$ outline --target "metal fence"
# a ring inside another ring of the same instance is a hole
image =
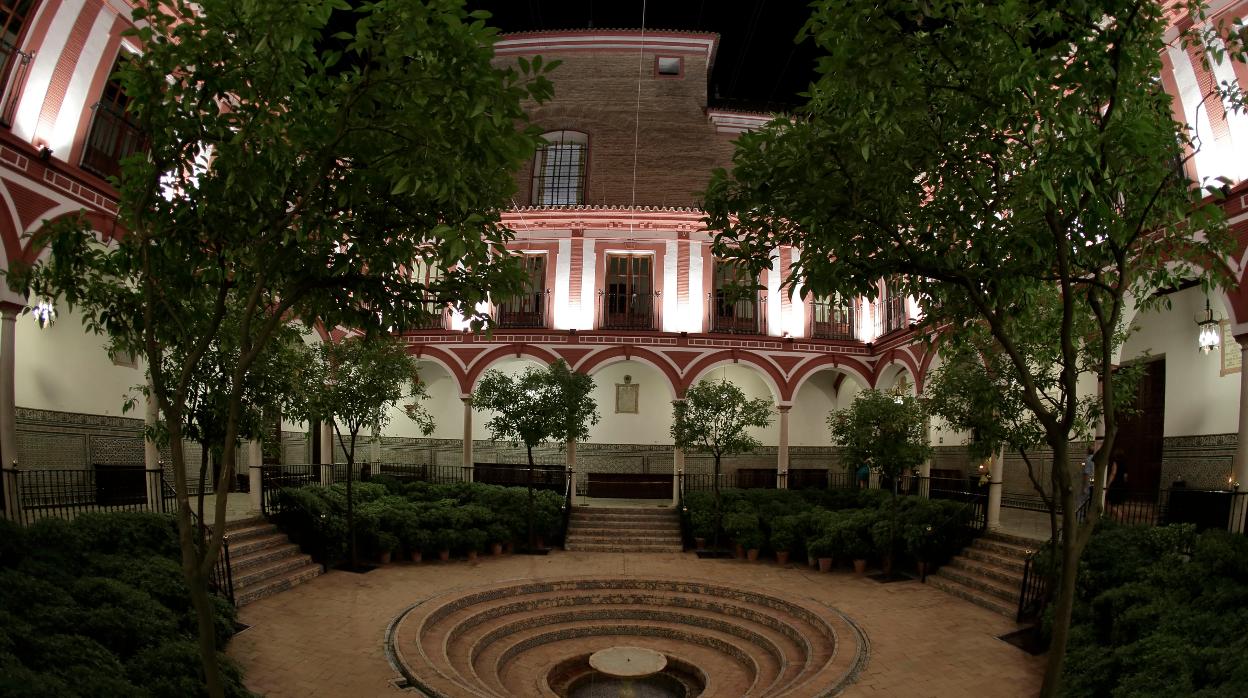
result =
[[[172,510],[166,508],[166,499],[162,497],[150,503],[148,497],[148,472],[143,464],[126,464],[122,465],[100,465],[90,469],[38,469],[4,468],[7,482],[14,486],[16,510],[15,519],[22,524],[49,517],[70,519],[82,513],[121,511],[151,511],[162,513]]]

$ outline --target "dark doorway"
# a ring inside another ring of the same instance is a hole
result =
[[[1114,452],[1118,458],[1119,466],[1126,475],[1126,488],[1130,499],[1153,499],[1161,485],[1161,468],[1163,453],[1165,388],[1165,364],[1164,357],[1146,362],[1138,384],[1135,399],[1131,406],[1132,412],[1119,418],[1119,428],[1114,444]]]

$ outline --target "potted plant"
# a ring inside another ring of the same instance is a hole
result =
[[[510,532],[506,526],[497,521],[490,524],[486,531],[487,538],[490,542],[491,554],[495,556],[500,556],[503,552],[504,544],[510,537]]]
[[[713,511],[708,508],[700,507],[691,508],[690,517],[696,548],[700,550],[704,549],[706,545],[706,541],[714,535],[714,516]]]
[[[788,561],[791,551],[797,543],[797,534],[798,516],[780,516],[772,520],[771,529],[770,544],[775,553],[778,564],[785,565]]]
[[[855,573],[860,575],[865,573],[867,559],[872,552],[873,544],[870,533],[874,517],[871,512],[861,511],[853,514],[842,525],[837,528],[835,549],[840,555],[853,561]]]
[[[377,549],[378,562],[383,565],[391,562],[393,551],[399,547],[399,538],[393,534],[385,531],[379,531],[376,535],[375,542]]]
[[[807,546],[809,559],[817,560],[819,572],[831,572],[834,552],[836,545],[833,533],[829,532],[808,540]]]
[[[458,530],[444,528],[436,531],[434,535],[434,544],[438,551],[439,560],[444,562],[449,560],[452,549],[458,547],[460,543],[460,535]]]
[[[461,536],[463,543],[467,548],[467,559],[471,562],[476,560],[479,552],[484,550],[487,540],[487,535],[486,531],[480,529],[472,528],[462,532]]]
[[[723,527],[726,532],[736,544],[736,557],[739,559],[745,556],[744,552],[750,549],[754,550],[752,559],[757,559],[758,550],[762,538],[759,519],[757,514],[749,510],[735,510],[723,515]]]
[[[937,530],[929,523],[912,523],[904,528],[902,532],[903,543],[906,554],[915,560],[918,573],[921,581],[925,579],[931,565],[938,553],[940,546]]]

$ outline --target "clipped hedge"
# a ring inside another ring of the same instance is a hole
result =
[[[72,520],[45,519],[25,528],[0,520],[0,695],[47,696],[205,696],[196,639],[197,623],[182,576],[176,528],[173,517],[146,513],[92,513]],[[236,610],[227,602],[214,596],[217,647],[222,649],[233,632]],[[224,655],[220,657],[228,696],[248,696],[237,668]]]
[[[838,558],[843,561],[886,557],[926,562],[934,565],[943,563],[970,542],[971,509],[962,503],[909,496],[894,497],[886,491],[865,489],[826,490],[725,489],[721,491],[721,527],[727,537],[746,548],[757,547],[773,552],[786,551],[795,556]],[[712,539],[716,520],[713,493],[699,490],[685,495],[686,520],[696,538]]]
[[[375,557],[384,552],[433,554],[444,550],[455,554],[484,551],[489,544],[527,542],[528,528],[528,496],[526,488],[467,483],[436,484],[421,482],[404,483],[392,477],[376,476],[368,483],[353,484],[356,538],[362,557]],[[347,553],[346,493],[344,484],[327,487],[311,485],[280,490],[279,526],[319,562],[331,566],[342,560]],[[535,534],[551,542],[562,540],[562,497],[552,491],[534,491],[533,515]]]
[[[1191,525],[1159,527],[1132,526],[1103,522],[1089,543],[1080,561],[1076,599],[1062,682],[1064,696],[1248,696],[1248,637],[1243,630],[1248,626],[1248,536],[1212,530],[1197,534]]]

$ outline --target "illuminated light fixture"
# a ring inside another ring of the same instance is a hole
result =
[[[57,315],[56,311],[51,302],[44,300],[37,303],[31,310],[31,314],[41,329],[47,328],[55,322]]]
[[[1220,337],[1219,321],[1215,319],[1208,298],[1206,298],[1206,306],[1203,314],[1197,316],[1196,323],[1198,327],[1198,349],[1203,355],[1211,352],[1219,345]]]

